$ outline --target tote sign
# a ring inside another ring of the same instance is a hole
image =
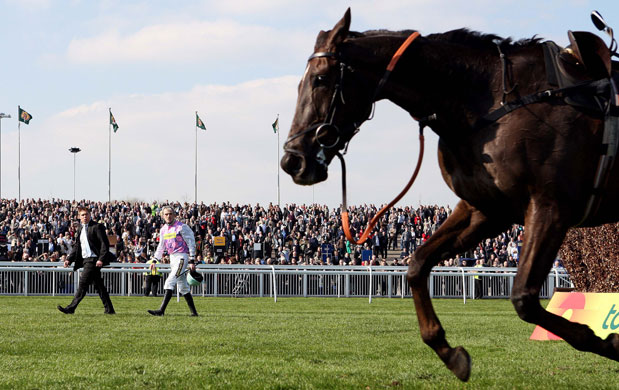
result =
[[[555,292],[546,309],[548,311],[571,321],[583,324],[588,325],[597,336],[604,339],[610,334],[619,332],[619,293],[590,293],[568,292]],[[529,339],[536,340],[561,340],[561,338],[542,328],[538,325]]]

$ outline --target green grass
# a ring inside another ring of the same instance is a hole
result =
[[[369,305],[367,299],[326,299],[280,298],[277,303],[267,298],[196,298],[196,305],[201,317],[191,318],[183,299],[178,305],[173,298],[165,317],[151,317],[145,310],[159,307],[160,298],[112,297],[118,315],[105,317],[99,297],[87,296],[74,315],[65,315],[56,310],[56,304],[69,304],[71,297],[4,297],[0,298],[0,388],[175,389],[207,388],[246,389],[410,389],[480,388],[565,389],[616,389],[619,384],[619,363],[588,353],[577,352],[564,342],[529,341],[533,326],[520,320],[507,300],[467,301],[466,306],[459,300],[434,300],[435,306],[452,346],[462,345],[471,353],[473,368],[470,381],[465,384],[458,381],[420,339],[412,299],[376,299]]]

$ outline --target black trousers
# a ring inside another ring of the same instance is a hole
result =
[[[161,278],[161,276],[157,275],[146,275],[145,277],[145,281],[144,296],[148,296],[152,291],[152,295],[156,297],[157,295],[158,289],[158,285]]]
[[[94,284],[95,288],[98,293],[100,298],[103,303],[106,313],[110,313],[114,312],[113,304],[112,303],[107,290],[104,284],[101,274],[101,268],[96,266],[96,261],[89,260],[85,260],[83,270],[81,274],[77,290],[73,300],[66,308],[74,310],[86,294],[90,284]]]
[[[483,298],[483,282],[482,277],[477,278],[479,279],[475,279],[475,285],[474,283],[475,291],[475,299],[479,299]]]

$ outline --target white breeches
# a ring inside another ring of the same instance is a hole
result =
[[[169,275],[166,280],[164,285],[164,289],[173,291],[178,283],[179,291],[183,296],[189,292],[190,292],[190,287],[187,281],[188,254],[184,253],[176,253],[170,255],[170,261],[171,269]]]

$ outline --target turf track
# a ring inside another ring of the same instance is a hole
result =
[[[261,389],[398,389],[493,388],[552,389],[619,389],[619,363],[575,350],[563,342],[528,341],[534,326],[520,321],[507,300],[467,301],[466,306],[459,300],[434,300],[451,345],[464,345],[472,356],[473,370],[470,382],[462,385],[442,364],[430,349],[421,342],[411,299],[376,299],[369,305],[367,299],[280,298],[276,304],[268,298],[195,298],[200,317],[191,318],[185,303],[172,301],[165,317],[150,317],[145,310],[158,307],[161,298],[113,297],[118,315],[105,317],[99,297],[87,296],[74,315],[65,315],[56,310],[57,303],[68,304],[70,297],[2,297],[0,301],[0,388],[67,388],[190,389],[194,388]]]

